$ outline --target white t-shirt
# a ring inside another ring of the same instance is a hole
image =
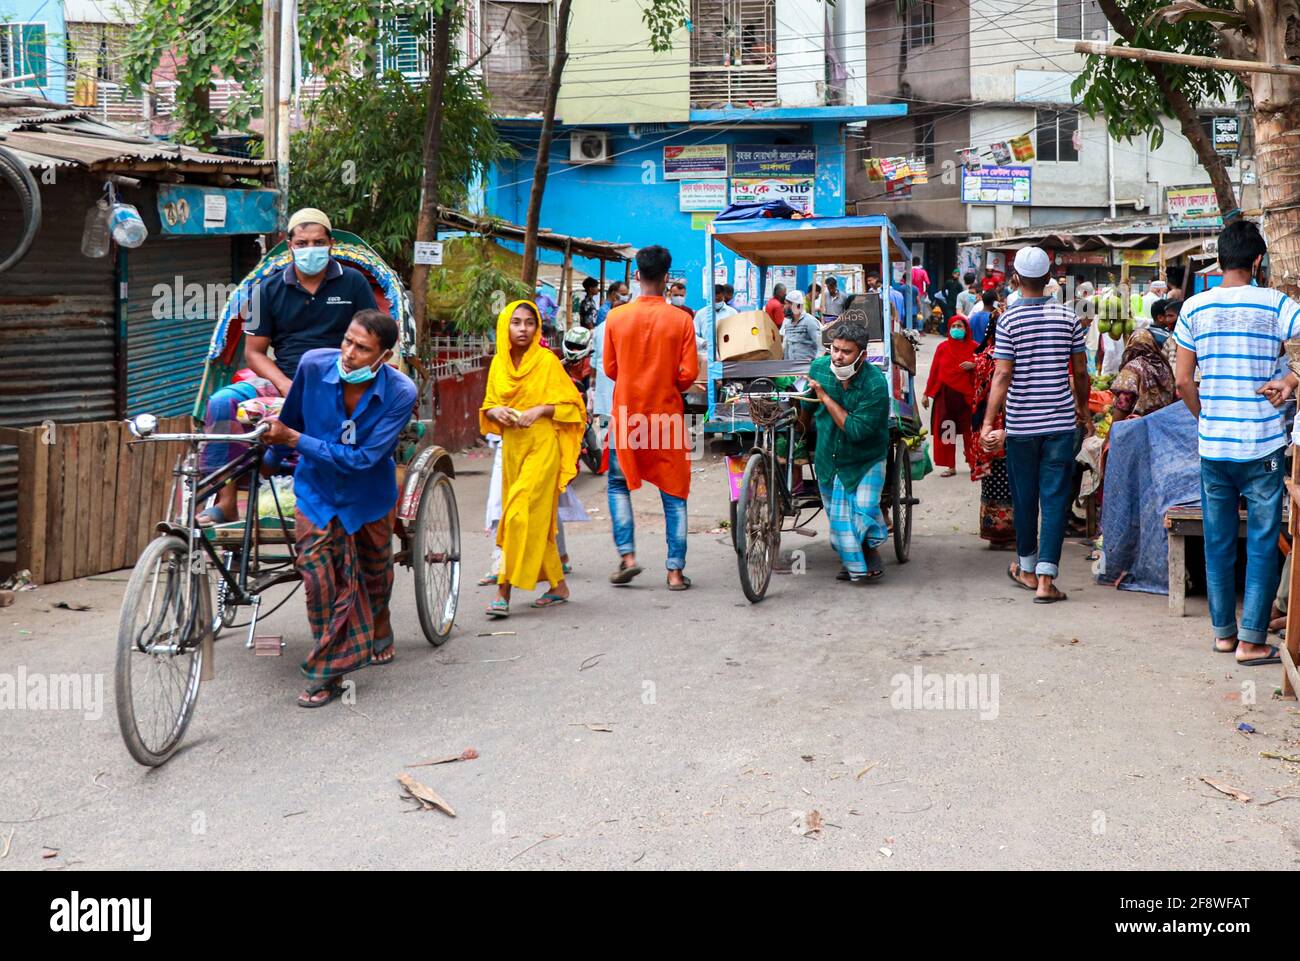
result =
[[[1200,376],[1199,452],[1207,460],[1250,461],[1265,457],[1286,444],[1282,412],[1256,391],[1274,376],[1283,342],[1300,336],[1300,305],[1278,290],[1251,286],[1219,287],[1192,296],[1185,301],[1173,334],[1179,346],[1196,353]]]

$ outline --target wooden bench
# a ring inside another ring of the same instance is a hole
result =
[[[1165,513],[1164,524],[1168,532],[1168,603],[1171,614],[1180,617],[1185,616],[1186,588],[1186,537],[1204,537],[1202,508],[1198,506],[1181,506],[1172,508]],[[1238,539],[1246,536],[1246,513],[1243,509],[1239,514],[1239,524]]]

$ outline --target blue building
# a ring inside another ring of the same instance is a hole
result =
[[[706,228],[717,212],[734,202],[782,198],[816,217],[846,214],[850,131],[874,119],[906,116],[905,103],[867,103],[864,5],[807,0],[692,0],[690,22],[673,34],[671,50],[652,53],[642,7],[636,0],[575,0],[540,225],[557,233],[634,245],[662,244],[673,253],[673,276],[687,284],[689,307],[703,306],[723,279],[737,287],[737,305],[761,303],[765,292],[756,290],[756,274],[726,251],[706,265]],[[464,52],[471,61],[481,56],[483,75],[503,136],[515,146],[519,159],[496,166],[481,185],[481,211],[517,224],[526,222],[554,29],[553,3],[494,0],[480,4],[481,20],[471,23]],[[771,276],[806,289],[813,268]],[[599,264],[575,259],[574,269],[599,277]],[[543,263],[559,264],[561,255],[544,251]]]
[[[65,84],[66,71],[65,20],[62,0],[0,0],[0,80],[9,80],[18,77],[28,78],[6,86],[12,89],[29,90],[48,100],[59,103],[67,103]]]

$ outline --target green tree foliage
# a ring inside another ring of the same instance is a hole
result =
[[[1080,108],[1091,117],[1104,116],[1111,136],[1129,142],[1145,135],[1153,150],[1161,145],[1164,132],[1162,117],[1176,118],[1147,65],[1140,61],[1089,55],[1082,73],[1072,84],[1072,94],[1082,97]],[[1178,24],[1150,21],[1151,15],[1167,4],[1167,0],[1115,0],[1115,4],[1136,29],[1131,46],[1205,56],[1218,56],[1217,31],[1211,23],[1192,19]],[[1245,93],[1235,74],[1176,65],[1161,65],[1173,86],[1192,104],[1237,99]],[[1204,0],[1205,7],[1233,11],[1233,0]]]
[[[251,119],[261,115],[262,75],[262,0],[136,0],[136,22],[131,31],[126,58],[126,80],[136,93],[151,85],[156,68],[175,73],[175,118],[179,124],[176,140],[185,143],[202,143],[222,128],[247,131]],[[299,43],[305,70],[329,76],[353,65],[373,74],[372,52],[387,26],[398,17],[411,17],[416,23],[441,12],[446,0],[310,0],[299,5]],[[206,92],[215,78],[238,81],[244,93],[220,116],[208,110]]]
[[[328,211],[336,225],[363,236],[399,273],[408,274],[419,206],[426,100],[423,85],[412,84],[392,71],[378,80],[339,76],[307,110],[305,127],[291,138],[290,208],[313,206]],[[494,163],[514,156],[513,150],[500,138],[492,124],[491,108],[478,77],[465,69],[453,69],[446,78],[439,202],[447,206],[463,206],[469,183]]]

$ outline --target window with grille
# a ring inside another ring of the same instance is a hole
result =
[[[741,103],[768,104],[776,102],[776,48],[774,0],[692,0],[692,28],[690,38],[691,66],[690,92],[692,106],[702,107]]]
[[[0,79],[7,79],[32,74],[33,78],[9,86],[21,87],[42,87],[47,83],[46,30],[44,24],[0,23]]]
[[[1057,34],[1058,39],[1106,39],[1108,32],[1109,24],[1097,0],[1056,0]]]
[[[1079,128],[1078,112],[1074,110],[1059,111],[1049,110],[1038,110],[1036,116],[1036,159],[1041,162],[1078,162],[1079,152],[1075,145],[1075,136]]]
[[[914,140],[914,157],[921,160],[928,165],[935,162],[935,121],[918,118],[913,118]]]
[[[906,22],[906,35],[908,48],[914,48],[934,44],[935,10],[933,0],[921,0],[908,10]]]
[[[381,64],[384,71],[398,71],[407,77],[418,78],[427,77],[429,72],[429,47],[431,24],[428,16],[421,18],[405,14],[383,24],[380,44]]]
[[[497,115],[520,116],[539,112],[543,109],[551,54],[551,11],[550,4],[501,0],[486,0],[483,4],[481,36],[484,46],[491,45],[481,64],[485,83]]]

